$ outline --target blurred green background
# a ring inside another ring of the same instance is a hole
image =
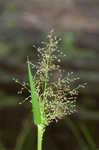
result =
[[[19,102],[23,101],[27,94],[26,92],[22,95],[17,95],[17,92],[20,87],[13,81],[13,78],[17,78],[21,81],[27,81],[27,68],[26,59],[28,55],[32,61],[32,58],[35,62],[37,60],[33,54],[33,44],[40,47],[40,42],[45,39],[50,29],[54,29],[57,36],[61,36],[62,42],[60,48],[66,56],[63,60],[61,65],[65,69],[66,73],[72,71],[80,77],[81,83],[86,82],[87,84],[86,88],[81,91],[77,101],[79,109],[78,113],[63,119],[56,123],[55,122],[48,127],[46,132],[45,132],[43,144],[44,149],[49,150],[59,150],[63,149],[74,150],[98,150],[99,144],[99,135],[98,133],[99,119],[99,54],[99,0],[60,0],[53,0],[53,2],[48,0],[30,0],[26,1],[22,0],[1,0],[0,3],[0,150],[36,150],[36,128],[32,120],[31,104],[27,102],[19,106]]]

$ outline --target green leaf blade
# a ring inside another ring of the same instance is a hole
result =
[[[32,109],[34,121],[35,124],[38,125],[41,123],[41,117],[40,108],[37,95],[35,90],[34,83],[32,77],[31,68],[30,70],[30,65],[28,62],[28,72],[30,87],[31,93],[32,105]]]

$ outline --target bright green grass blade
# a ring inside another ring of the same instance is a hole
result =
[[[30,87],[31,92],[32,104],[32,110],[34,119],[34,123],[37,125],[41,123],[41,119],[40,108],[37,95],[35,91],[34,83],[32,79],[31,68],[30,70],[30,65],[28,62],[28,72]]]

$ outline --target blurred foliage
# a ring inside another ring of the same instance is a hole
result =
[[[75,44],[75,42],[76,36],[74,32],[61,32],[61,35],[62,41],[60,45],[60,47],[63,51],[65,55],[66,53],[67,58],[66,56],[66,59],[75,58],[83,58],[87,57],[90,58],[94,58],[96,56],[95,52],[91,49],[86,49],[78,48]]]
[[[19,98],[14,96],[8,96],[10,95],[4,92],[5,91],[0,91],[0,109],[7,107],[10,107],[8,106],[12,107],[17,105],[19,103],[17,103]]]
[[[33,128],[31,122],[28,121],[31,121],[27,119],[24,123],[23,126],[23,128],[18,137],[16,141],[16,144],[14,150],[28,150],[26,149],[32,150],[33,148],[33,146],[36,150],[35,145],[36,147],[35,142],[35,138],[34,133],[35,129],[33,132]]]
[[[2,56],[6,55],[7,51],[8,53],[9,48],[5,43],[1,42],[0,43],[0,56]]]
[[[95,142],[92,136],[91,135],[91,131],[89,131],[88,126],[84,123],[76,123],[70,119],[68,117],[66,120],[66,124],[70,129],[75,137],[79,145],[79,150],[98,150],[98,147],[97,147]]]
[[[80,123],[80,128],[84,136],[85,137],[89,147],[89,149],[97,150],[98,149],[94,141],[93,137],[92,137],[90,132],[87,126],[83,123],[81,125]]]

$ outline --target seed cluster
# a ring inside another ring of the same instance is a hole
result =
[[[84,86],[82,85],[77,85],[76,87],[74,86],[76,81],[80,79],[71,75],[73,74],[68,74],[65,78],[63,77],[64,69],[63,71],[59,65],[61,62],[60,56],[63,55],[58,48],[59,47],[60,39],[59,39],[55,36],[53,31],[52,31],[48,34],[46,42],[42,42],[42,47],[37,48],[38,55],[39,59],[39,62],[35,65],[30,62],[29,62],[36,71],[35,76],[34,74],[33,79],[35,86],[36,91],[38,95],[40,106],[42,116],[42,124],[46,126],[48,125],[54,120],[58,121],[58,119],[60,119],[67,115],[69,115],[73,113],[77,110],[76,107],[76,103],[77,97],[79,93],[79,89]],[[25,87],[25,86],[26,85],[22,86]]]
[[[60,56],[62,55],[64,57],[61,51],[57,49],[60,42],[60,39],[56,39],[58,38],[55,36],[53,31],[52,31],[48,34],[47,38],[47,40],[46,42],[42,42],[43,46],[42,47],[44,48],[38,48],[37,50],[40,57],[40,61],[38,64],[36,73],[33,79],[35,83],[35,87],[38,94],[39,100],[41,103],[41,112],[42,110],[42,103],[45,98],[44,109],[44,118],[43,123],[47,125],[54,120],[58,121],[57,120],[62,118],[67,115],[69,115],[75,112],[76,110],[76,102],[77,96],[79,92],[79,88],[83,85],[79,85],[74,88],[73,89],[73,84],[80,78],[76,78],[72,76],[72,79],[70,73],[67,77],[63,78],[63,74],[64,70],[62,70],[60,66],[55,62],[61,62]]]

